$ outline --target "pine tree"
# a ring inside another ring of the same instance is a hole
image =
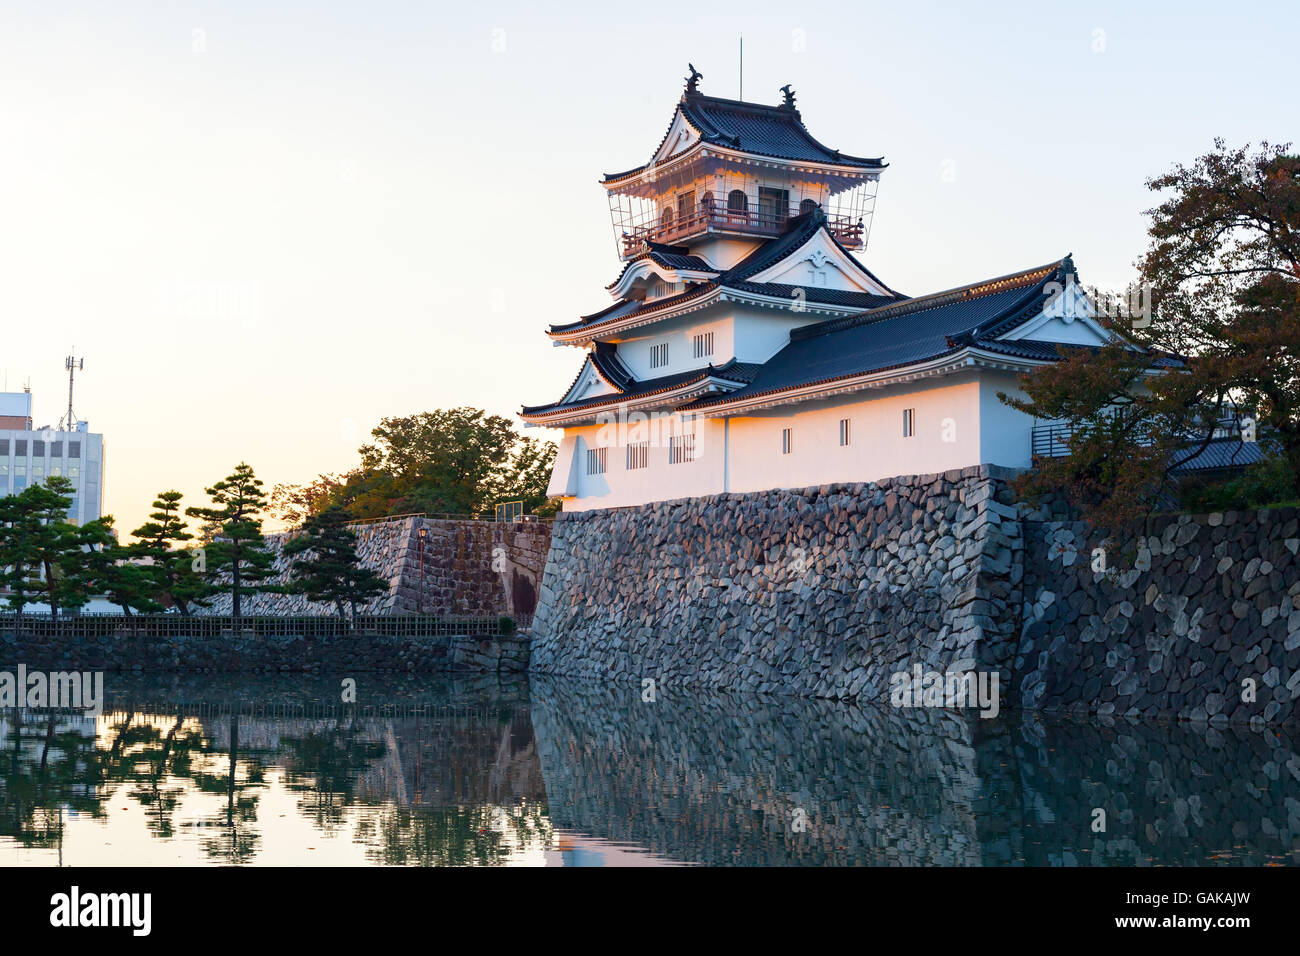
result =
[[[290,567],[291,587],[311,600],[334,603],[341,620],[345,618],[345,605],[350,606],[354,625],[358,606],[387,591],[387,584],[379,575],[361,565],[356,549],[355,533],[346,525],[350,517],[341,506],[334,506],[308,518],[302,527],[300,534],[284,546],[283,553],[294,559]]]
[[[149,613],[161,610],[161,604],[156,600],[159,590],[159,582],[155,567],[140,562],[133,552],[133,547],[119,544],[113,532],[111,516],[106,516],[81,526],[81,537],[85,552],[84,567],[77,573],[85,579],[85,590],[89,593],[100,593],[121,607],[125,616],[130,617],[133,612]]]
[[[222,590],[229,590],[232,597],[232,616],[241,617],[243,596],[271,589],[260,583],[272,576],[273,554],[265,548],[261,515],[268,505],[262,490],[263,484],[248,464],[241,462],[228,477],[205,490],[215,506],[210,508],[186,507],[186,515],[216,526],[215,538],[205,548],[206,579]]]
[[[183,544],[194,537],[187,529],[181,510],[182,493],[171,489],[158,494],[153,506],[156,510],[149,515],[150,520],[132,532],[136,542],[130,546],[130,556],[148,563],[160,598],[165,596],[184,617],[191,615],[191,605],[201,606],[214,589],[195,568],[195,555]]]
[[[16,612],[20,630],[24,607],[36,603],[36,593],[40,587],[35,537],[40,527],[28,500],[16,495],[0,498],[0,581],[9,593],[7,597],[8,606]]]
[[[50,476],[44,484],[29,486],[16,496],[30,545],[33,549],[35,569],[41,580],[37,588],[50,608],[52,621],[57,621],[60,608],[79,609],[90,596],[90,582],[86,544],[99,538],[100,527],[82,529],[67,519],[67,511],[71,504],[73,488],[72,482],[64,476]]]

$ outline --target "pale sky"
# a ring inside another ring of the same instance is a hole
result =
[[[917,295],[1037,265],[1072,251],[1085,284],[1120,287],[1144,244],[1145,178],[1206,151],[1214,139],[1284,141],[1297,134],[1294,71],[1300,19],[1296,3],[1021,3],[748,3],[724,10],[705,3],[449,4],[386,2],[56,3],[5,0],[0,7],[0,298],[8,390],[31,380],[37,426],[56,423],[67,401],[63,359],[72,347],[87,359],[74,404],[106,442],[106,508],[125,532],[142,522],[155,492],[174,486],[200,505],[204,488],[246,459],[270,486],[347,469],[378,418],[464,404],[502,414],[559,397],[581,364],[577,350],[552,348],[542,330],[609,304],[604,287],[619,271],[600,174],[644,163],[666,130],[690,60],[703,74],[704,93],[737,96],[737,36],[745,35],[744,98],[777,104],[781,84],[792,83],[809,130],[831,148],[887,159],[865,264],[895,289]]]

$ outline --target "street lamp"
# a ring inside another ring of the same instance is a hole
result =
[[[418,529],[417,533],[419,550],[419,574],[418,597],[418,607],[419,613],[424,614],[424,545],[427,532],[427,528],[422,526]]]

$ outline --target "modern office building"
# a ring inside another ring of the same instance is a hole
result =
[[[102,434],[90,433],[86,421],[77,421],[69,431],[47,426],[33,428],[31,392],[0,393],[0,495],[16,494],[31,485],[42,483],[50,476],[61,475],[72,481],[75,492],[68,518],[79,524],[96,519],[103,514],[104,443]]]

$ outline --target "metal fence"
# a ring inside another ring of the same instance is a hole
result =
[[[56,622],[45,616],[24,614],[20,628],[27,634],[91,639],[122,636],[220,638],[240,633],[253,637],[330,637],[347,630],[365,634],[392,637],[498,636],[513,631],[514,619],[498,617],[455,618],[429,615],[358,615],[354,626],[334,616],[232,616],[161,614],[138,615],[92,614],[61,616]],[[17,614],[0,613],[0,632],[13,632],[18,625]]]
[[[1046,424],[1032,425],[1031,430],[1031,457],[1036,458],[1066,457],[1071,454],[1068,443],[1073,437],[1075,428],[1069,423],[1055,422]],[[1242,439],[1247,430],[1240,418],[1226,417],[1218,420],[1212,434],[1213,439],[1236,438]],[[1200,440],[1200,436],[1190,434],[1187,440],[1192,447]],[[1151,438],[1139,436],[1136,440],[1139,445],[1149,444]]]

